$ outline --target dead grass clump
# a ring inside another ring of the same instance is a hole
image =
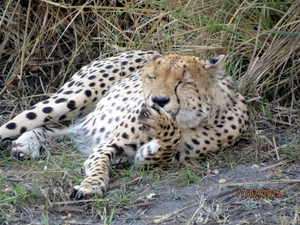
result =
[[[10,0],[1,9],[0,30],[0,70],[3,75],[0,79],[1,88],[0,93],[2,110],[10,114],[14,110],[23,109],[46,97],[60,86],[75,72],[84,65],[97,58],[103,58],[130,49],[155,49],[163,52],[175,52],[183,54],[193,54],[206,57],[222,53],[229,54],[228,69],[235,77],[242,91],[250,100],[258,111],[265,117],[265,109],[271,114],[267,119],[289,123],[299,124],[299,82],[299,53],[300,5],[296,2],[279,3],[274,1],[260,2],[219,1],[213,0],[208,2],[198,1],[137,1],[133,3],[124,1],[74,1],[58,2],[46,0],[28,1],[28,7],[23,7],[15,1]]]

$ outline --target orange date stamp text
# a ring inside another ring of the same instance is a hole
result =
[[[280,198],[281,196],[281,190],[277,189],[237,189],[236,192],[236,196],[240,198]]]

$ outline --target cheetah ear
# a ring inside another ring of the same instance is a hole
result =
[[[222,70],[224,65],[225,59],[225,55],[219,55],[219,56],[212,58],[208,60],[206,60],[206,62],[203,67],[205,69],[209,71],[217,71]]]

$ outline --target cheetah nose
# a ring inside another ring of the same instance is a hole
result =
[[[153,98],[152,96],[152,101],[157,104],[161,107],[164,107],[170,100],[171,99],[167,97],[155,96]]]

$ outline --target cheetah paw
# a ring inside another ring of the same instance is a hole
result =
[[[154,104],[150,107],[149,108],[146,104],[142,104],[142,106],[138,119],[140,124],[143,124],[142,129],[144,130],[155,129],[157,124],[156,125],[157,118],[161,115],[161,111],[162,109],[156,104]]]
[[[11,147],[11,154],[15,157],[19,159],[29,158],[33,158],[33,159],[41,157],[40,156],[40,154],[41,144],[37,138],[34,138],[36,137],[30,133],[32,132],[27,132],[22,135],[16,140],[12,142]]]
[[[106,190],[106,185],[103,183],[99,181],[97,182],[92,182],[92,184],[89,183],[91,182],[86,181],[82,181],[84,182],[80,185],[78,185],[74,186],[73,192],[70,196],[71,199],[74,200],[79,200],[90,197],[94,195],[96,195],[101,198],[102,198]]]
[[[156,104],[154,104],[150,107],[145,104],[143,104],[138,118],[140,124],[142,124],[142,125],[141,129],[149,135],[155,138],[159,138],[155,136],[157,136],[158,132],[164,130],[168,125],[172,119],[171,118],[169,114],[167,113],[160,107]]]

